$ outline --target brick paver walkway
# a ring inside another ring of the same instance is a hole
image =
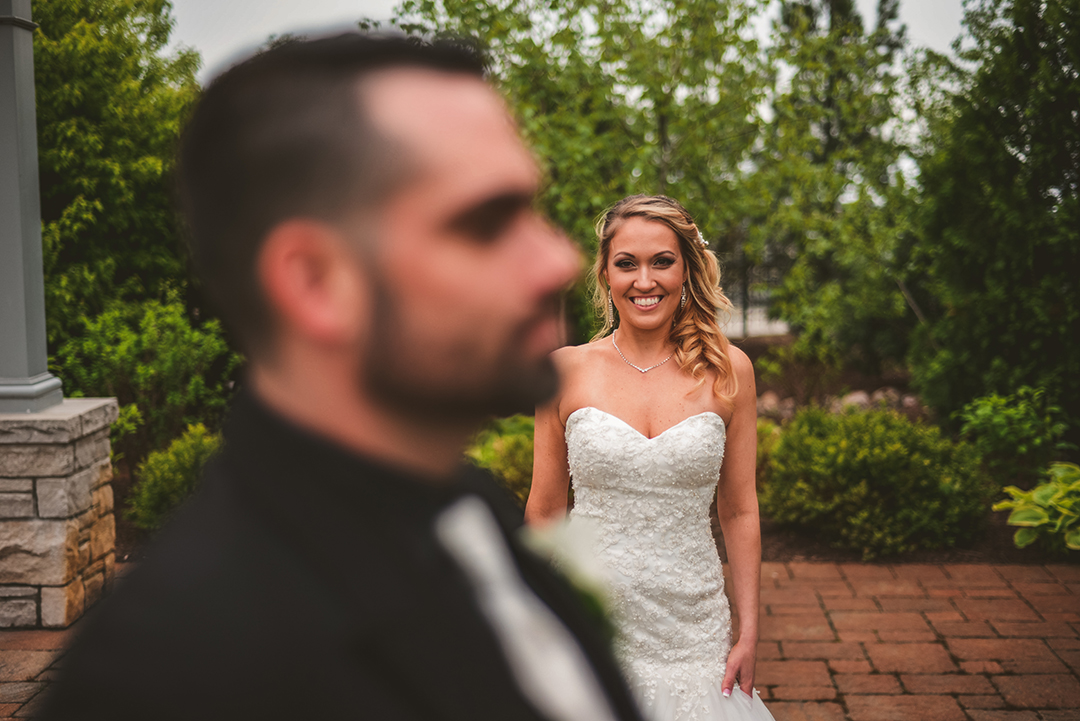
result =
[[[898,565],[769,563],[763,565],[761,634],[756,683],[777,721],[1065,721],[1080,720],[1080,566]]]
[[[2,630],[0,634],[0,718],[32,718],[35,710],[49,681],[53,679],[62,660],[62,651],[71,635],[71,631],[33,630]]]
[[[897,565],[768,563],[763,565],[761,642],[758,655],[757,686],[778,721],[1078,721],[1080,712],[1080,566]],[[0,718],[31,718],[42,692],[62,661],[62,650],[71,633],[62,631],[0,631]]]

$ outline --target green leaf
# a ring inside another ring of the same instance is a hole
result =
[[[1048,475],[1057,483],[1066,484],[1080,483],[1080,467],[1072,463],[1053,463],[1048,471]]]
[[[1032,498],[1035,503],[1044,506],[1048,506],[1058,491],[1059,487],[1055,484],[1044,484],[1035,488],[1032,494]]]
[[[1076,529],[1065,535],[1065,545],[1071,550],[1080,550],[1080,529]]]
[[[1008,524],[1016,526],[1033,527],[1043,525],[1049,522],[1049,516],[1043,509],[1026,507],[1028,508],[1018,508],[1008,517]]]
[[[1014,542],[1017,548],[1022,548],[1027,547],[1036,541],[1038,537],[1038,531],[1033,528],[1020,528],[1014,536]]]

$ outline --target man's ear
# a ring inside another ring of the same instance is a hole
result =
[[[358,255],[350,248],[347,240],[333,226],[311,219],[290,219],[274,227],[266,237],[257,257],[258,278],[267,300],[283,331],[305,337],[317,343],[333,345],[352,344],[362,331],[364,308],[369,307],[368,289]]]

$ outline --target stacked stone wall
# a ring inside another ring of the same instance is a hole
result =
[[[0,627],[67,627],[102,595],[112,581],[115,558],[115,536],[109,430],[119,411],[115,399],[65,399],[63,403],[38,413],[0,415]]]

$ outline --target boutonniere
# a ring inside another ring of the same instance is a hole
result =
[[[588,520],[578,518],[571,524],[564,520],[551,523],[542,527],[524,526],[519,530],[519,537],[525,547],[548,563],[568,584],[578,597],[588,616],[594,620],[604,637],[611,643],[617,631],[610,612],[610,584],[606,570],[595,553],[595,532]]]

